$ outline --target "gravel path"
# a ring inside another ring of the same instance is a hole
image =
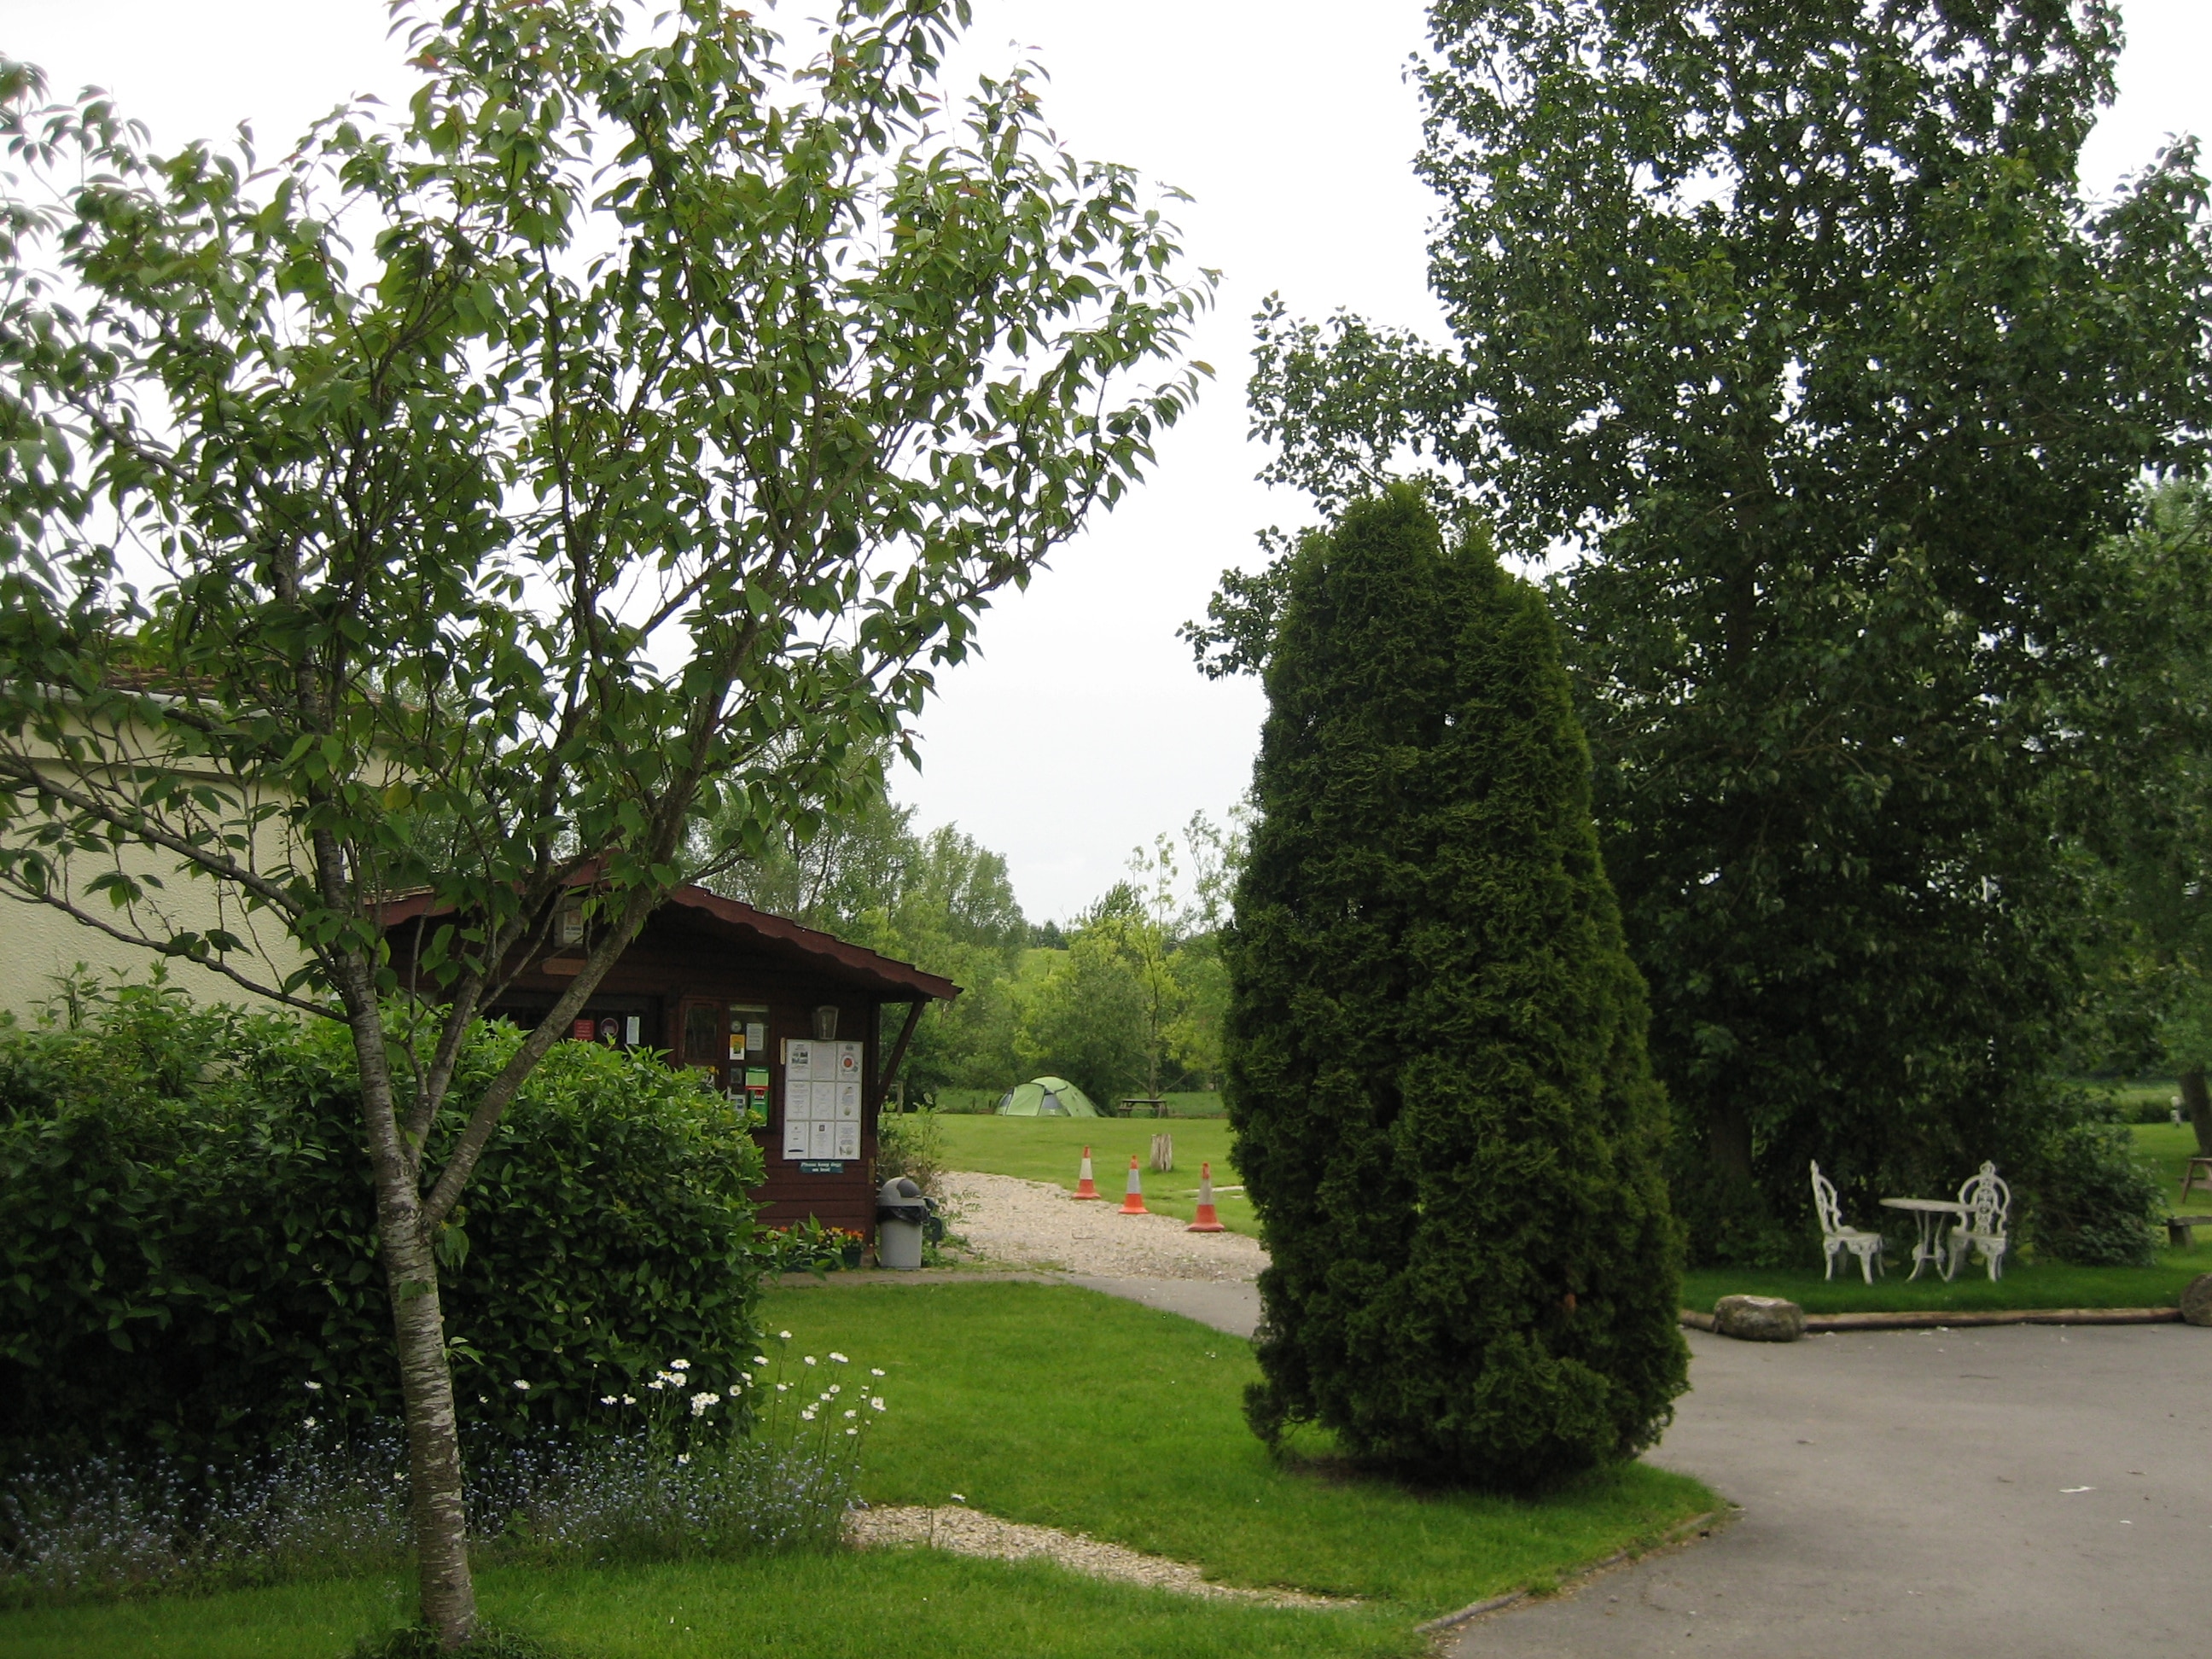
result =
[[[1181,1220],[1160,1215],[1123,1216],[1111,1200],[1079,1202],[1059,1186],[988,1174],[960,1171],[941,1176],[941,1189],[956,1212],[952,1231],[966,1239],[968,1252],[974,1259],[1018,1267],[1042,1267],[1097,1277],[1252,1281],[1268,1261],[1258,1241],[1240,1233],[1193,1234]]]
[[[1012,1560],[1042,1557],[1091,1577],[1134,1583],[1199,1597],[1303,1607],[1349,1606],[1351,1602],[1288,1589],[1256,1590],[1208,1583],[1197,1567],[1053,1528],[1008,1522],[963,1506],[922,1507],[875,1507],[848,1513],[844,1528],[848,1541],[856,1547],[925,1547],[966,1555]]]

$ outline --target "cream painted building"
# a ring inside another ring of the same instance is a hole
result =
[[[278,983],[304,959],[274,912],[247,912],[234,888],[183,870],[176,855],[131,842],[112,852],[73,854],[64,863],[64,890],[74,901],[124,933],[157,939],[223,930],[247,942],[232,958],[240,971],[264,983]],[[106,981],[147,979],[157,962],[167,962],[169,978],[198,1000],[251,1002],[253,994],[228,977],[181,957],[168,957],[92,927],[48,904],[24,898],[0,884],[0,1006],[27,1020],[56,992],[58,979],[82,965]],[[291,842],[280,824],[266,821],[252,830],[252,865],[264,875],[286,870]],[[119,870],[145,884],[142,899],[119,910],[90,884],[101,875]],[[140,767],[158,762],[143,735],[106,733],[107,755]],[[27,842],[42,821],[19,795],[11,818],[0,821],[0,841]],[[202,763],[182,758],[175,768],[192,782],[234,793],[237,787]],[[191,804],[182,810],[206,826],[232,817],[231,827],[245,834],[244,813]],[[118,766],[76,769],[80,781],[123,776]],[[52,776],[70,764],[56,757]]]

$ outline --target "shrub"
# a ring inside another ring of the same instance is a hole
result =
[[[2050,1142],[2031,1190],[2032,1212],[2027,1218],[2038,1249],[2078,1266],[2140,1267],[2155,1264],[2159,1239],[2154,1219],[2163,1212],[2158,1178],[2135,1153],[2131,1134],[2123,1127],[2081,1122],[2063,1131]]]
[[[774,1274],[797,1272],[811,1272],[819,1274],[860,1265],[867,1240],[864,1232],[826,1225],[811,1215],[783,1228],[767,1230],[758,1235],[754,1255],[761,1272]]]
[[[1264,1437],[1302,1419],[1325,1424],[1352,1455],[1435,1479],[1522,1486],[1631,1455],[1656,1438],[1686,1376],[1678,1317],[1679,1251],[1658,1160],[1666,1107],[1645,1059],[1643,987],[1627,957],[1589,813],[1588,764],[1544,601],[1474,540],[1449,552],[1417,494],[1402,489],[1348,509],[1332,535],[1310,537],[1296,558],[1267,686],[1270,702],[1255,781],[1261,812],[1235,899],[1226,1093],[1241,1170],[1271,1249],[1249,1417]]]
[[[400,1401],[349,1042],[337,1026],[191,1004],[173,990],[150,986],[117,993],[77,1028],[0,1030],[0,1442],[77,1450],[152,1445],[191,1459],[233,1457],[309,1415],[342,1423],[396,1417]],[[595,1399],[643,1376],[665,1356],[750,1352],[757,1280],[750,1191],[763,1176],[758,1150],[726,1106],[690,1074],[593,1044],[562,1043],[514,1102],[437,1247],[460,1407],[472,1426],[518,1435],[592,1422]],[[520,1037],[495,1024],[471,1031],[449,1112],[434,1129],[432,1151],[457,1131],[478,1090]]]
[[[938,1196],[938,1183],[944,1172],[943,1137],[933,1110],[896,1115],[885,1113],[879,1121],[878,1149],[874,1174],[878,1184],[902,1176],[915,1180],[925,1194]]]

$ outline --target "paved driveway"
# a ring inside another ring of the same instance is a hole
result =
[[[2204,1569],[2212,1538],[2212,1332],[2179,1326],[1831,1334],[1790,1345],[1752,1345],[1692,1332],[1693,1386],[1654,1461],[1696,1474],[1743,1510],[1734,1524],[1711,1540],[1596,1577],[1576,1595],[1509,1610],[1469,1626],[1453,1650],[1467,1659],[1634,1659],[1672,1654],[1899,1659],[2046,1659],[2198,1654],[2209,1645]]]
[[[1692,1386],[1654,1461],[1698,1475],[1741,1510],[1716,1538],[1601,1575],[1572,1595],[1509,1609],[1469,1626],[1451,1650],[1461,1659],[1649,1659],[1667,1655],[1759,1656],[1761,1659],[2160,1659],[2212,1650],[2204,1564],[2212,1558],[2212,1330],[2162,1326],[1828,1334],[1790,1345],[1747,1344],[1692,1331]],[[1258,1313],[1255,1286],[1092,1279],[1076,1281],[1249,1335]]]

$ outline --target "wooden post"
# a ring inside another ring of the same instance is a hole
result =
[[[908,1005],[909,1011],[901,1032],[876,1084],[876,1108],[879,1114],[891,1084],[902,1065],[926,1004],[926,999],[917,998]]]

